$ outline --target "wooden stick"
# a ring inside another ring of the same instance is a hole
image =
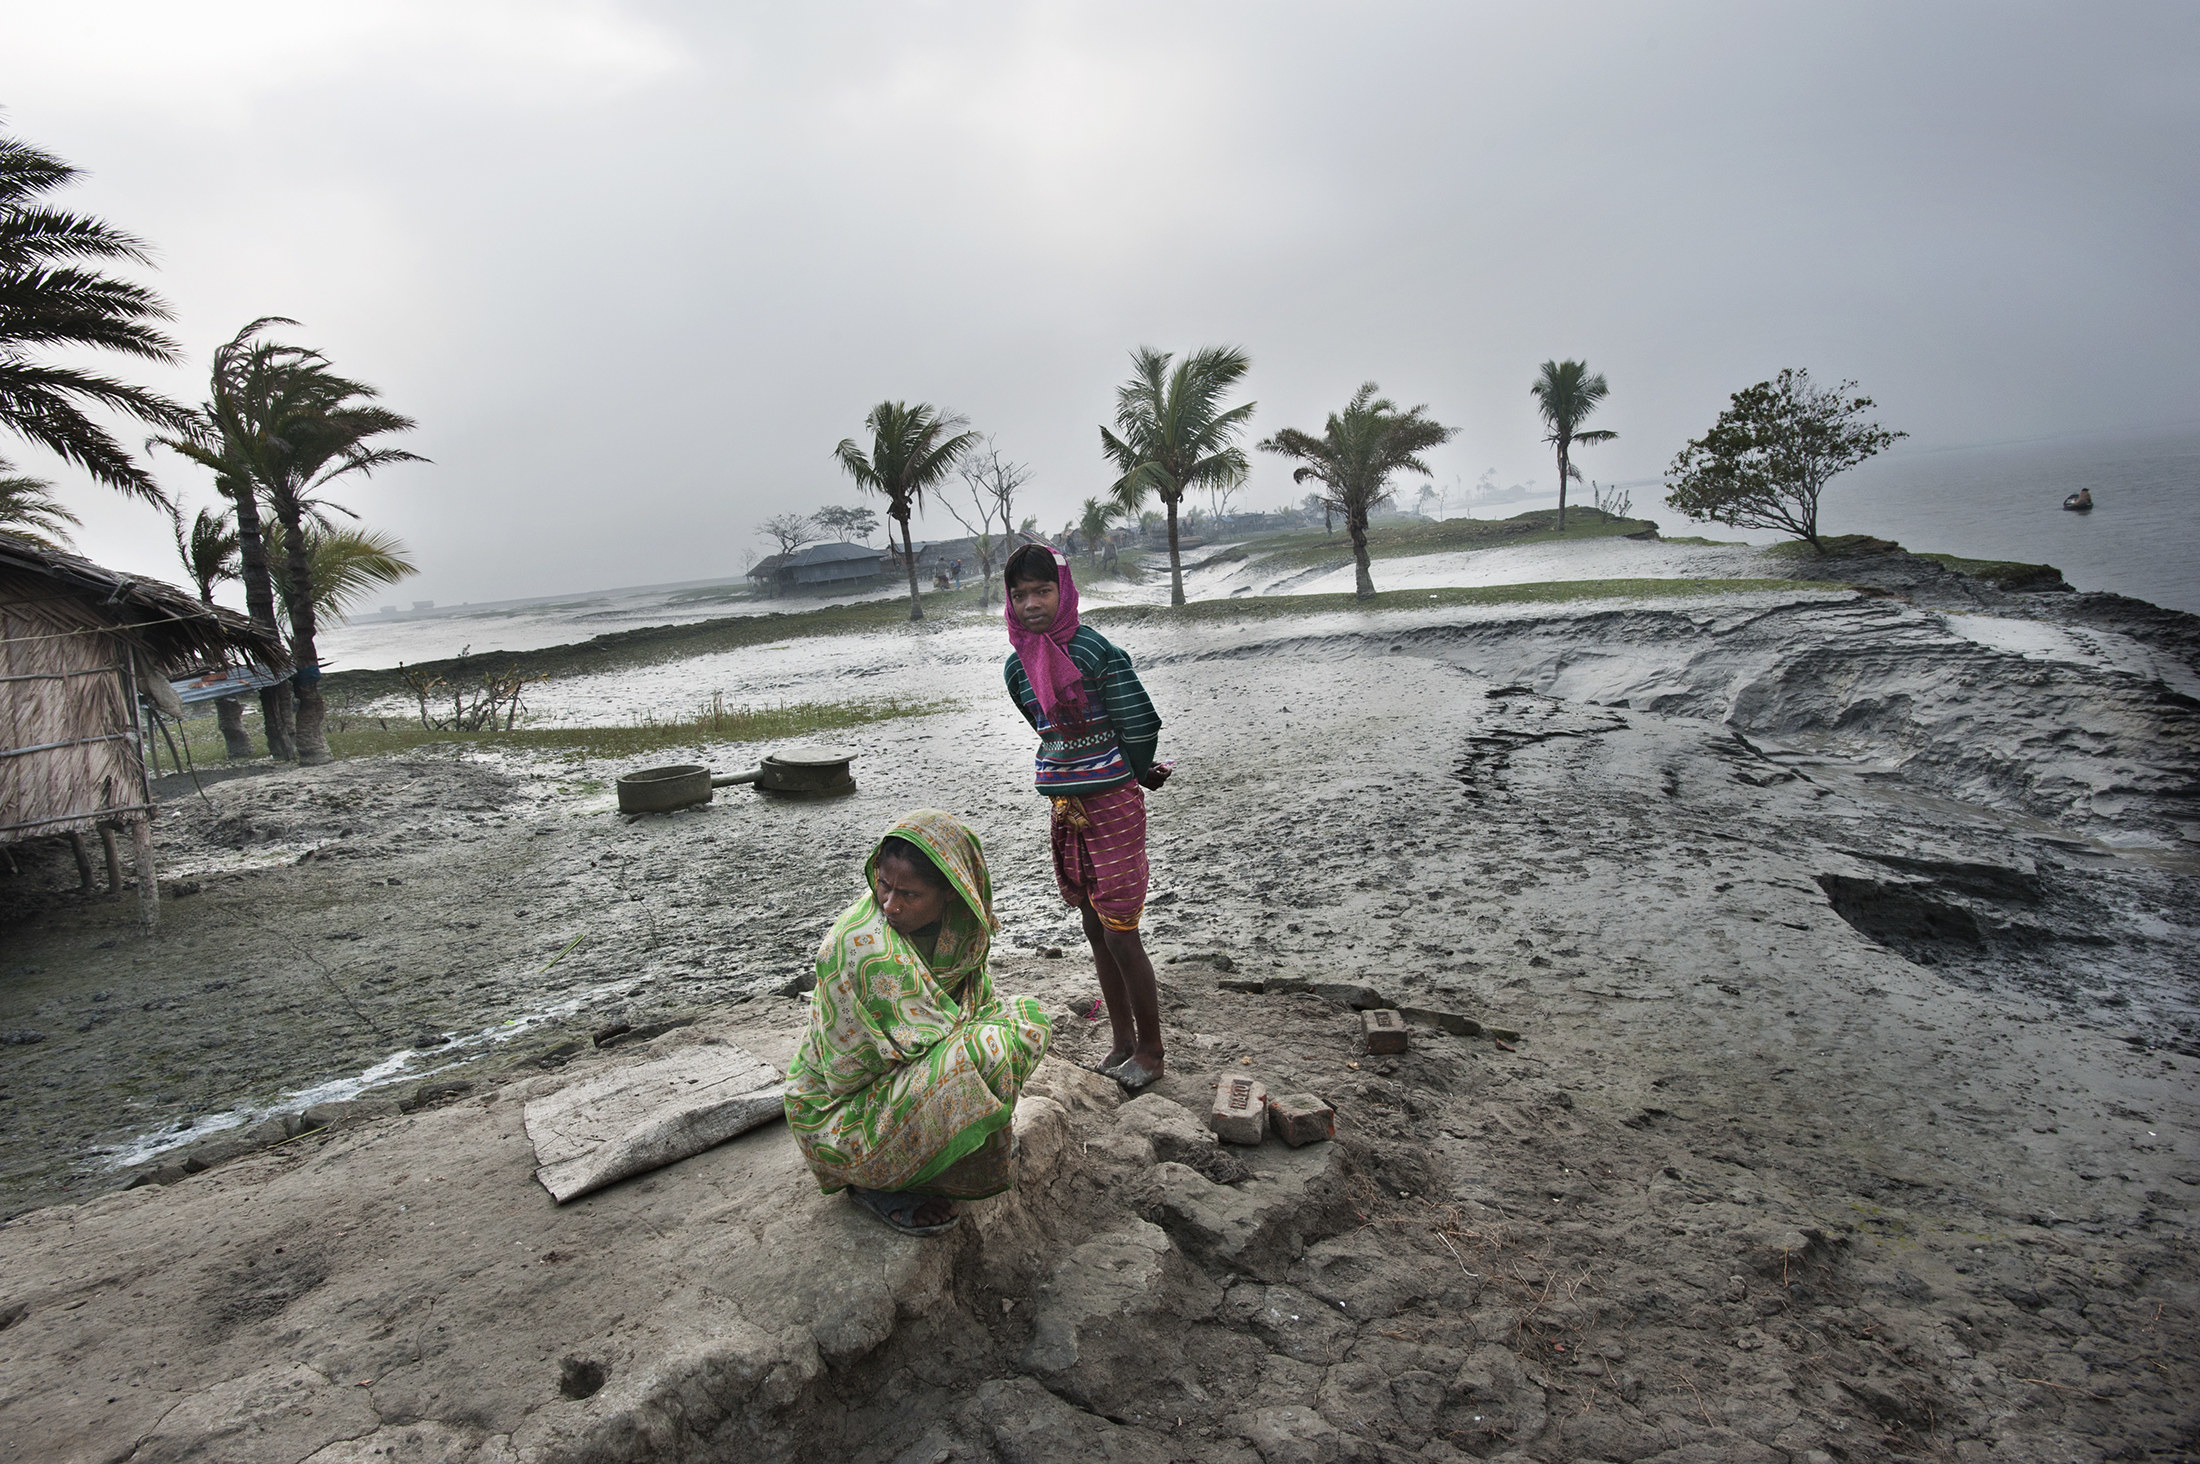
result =
[[[140,923],[145,932],[150,933],[158,926],[158,884],[150,831],[150,820],[147,816],[136,821],[131,825],[139,890],[138,898]]]
[[[115,832],[112,826],[103,824],[99,829],[104,851],[108,881],[107,898],[119,900],[121,888],[121,874]]]

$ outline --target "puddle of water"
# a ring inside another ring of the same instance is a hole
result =
[[[287,1091],[268,1105],[248,1105],[198,1119],[190,1128],[153,1130],[104,1151],[99,1167],[110,1172],[134,1167],[209,1136],[256,1124],[268,1118],[299,1112],[319,1104],[345,1101],[396,1082],[420,1080],[460,1066],[475,1056],[509,1042],[545,1024],[566,1017],[615,992],[631,990],[647,977],[630,977],[580,990],[554,1003],[463,1036],[432,1049],[401,1048],[358,1073]],[[426,1059],[433,1065],[414,1067],[419,1059]]]

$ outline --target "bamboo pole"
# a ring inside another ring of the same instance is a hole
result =
[[[150,818],[142,818],[133,823],[132,832],[139,889],[139,910],[141,927],[150,934],[158,925],[158,885],[150,832]]]
[[[107,898],[118,899],[121,891],[121,874],[115,832],[112,826],[103,824],[99,830],[103,846],[108,879]]]

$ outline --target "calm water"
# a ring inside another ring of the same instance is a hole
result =
[[[1834,481],[1823,502],[1823,527],[1829,533],[1868,533],[1898,541],[1911,550],[2053,564],[2079,589],[2112,591],[2189,612],[2200,612],[2200,429],[2138,436],[2070,438],[2007,446],[1929,451],[1898,443],[1888,454]],[[2062,511],[2062,497],[2081,488],[2091,488],[2096,506],[2090,515]]]

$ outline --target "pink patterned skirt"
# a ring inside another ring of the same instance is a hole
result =
[[[1144,790],[1134,781],[1103,793],[1077,798],[1054,798],[1051,831],[1054,866],[1062,897],[1071,907],[1090,903],[1104,925],[1115,930],[1137,930],[1148,890],[1149,873],[1145,834]]]

